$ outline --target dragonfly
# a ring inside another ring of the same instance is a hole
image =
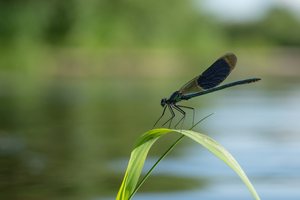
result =
[[[179,102],[210,93],[227,88],[239,85],[251,83],[261,80],[260,78],[252,78],[241,80],[218,86],[221,83],[225,80],[234,68],[237,62],[237,58],[235,54],[231,53],[227,53],[218,59],[208,68],[201,74],[195,77],[182,86],[179,90],[173,92],[169,98],[163,98],[160,103],[163,108],[163,111],[161,115],[155,123],[153,127],[155,127],[165,114],[166,109],[168,108],[171,114],[171,116],[162,126],[166,125],[169,121],[169,128],[175,116],[174,110],[176,110],[183,115],[182,116],[178,123],[174,126],[176,127],[185,117],[187,113],[182,109],[189,109],[193,111],[193,125],[194,123],[195,112],[193,107],[186,106],[182,105],[178,105]]]

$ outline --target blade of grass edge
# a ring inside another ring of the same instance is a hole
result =
[[[131,197],[135,195],[135,194],[143,184],[150,175],[155,168],[159,163],[159,162],[167,156],[180,141],[181,140],[184,138],[184,135],[181,135],[165,152],[160,157],[153,165],[148,171],[144,177],[143,177],[134,190],[130,196],[129,199],[131,199]]]
[[[119,200],[127,200],[131,198],[135,190],[146,158],[149,151],[151,147],[159,137],[171,132],[181,133],[182,134],[197,142],[203,146],[224,162],[237,173],[248,189],[256,200],[260,200],[258,195],[253,186],[244,172],[240,166],[230,153],[223,147],[211,138],[203,134],[188,130],[177,130],[171,129],[161,128],[159,129],[153,129],[147,132],[141,136],[137,144],[131,154],[125,174],[116,199]]]
[[[254,187],[241,167],[232,155],[222,146],[214,140],[206,135],[192,131],[188,130],[179,130],[175,132],[181,133],[199,143],[200,144],[220,159],[228,165],[232,170],[236,172],[236,173],[244,183],[245,184],[252,195],[256,200],[260,200],[260,198],[256,191]]]
[[[131,196],[136,187],[146,158],[149,151],[151,147],[159,137],[167,133],[172,132],[172,130],[170,129],[153,129],[145,133],[140,137],[131,154],[125,174],[123,180],[116,198],[116,200],[126,200],[130,199]]]
[[[169,147],[158,159],[152,166],[145,175],[140,181],[130,196],[129,199],[131,199],[131,197],[135,195],[135,194],[144,183],[146,180],[150,175],[155,168],[159,163],[160,162],[175,148],[175,146],[186,136],[182,134],[174,143],[170,146]],[[210,114],[206,116],[201,119],[190,128],[188,129],[191,130],[209,117],[213,115],[213,113]]]

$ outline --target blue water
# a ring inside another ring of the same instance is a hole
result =
[[[209,135],[224,146],[237,160],[245,171],[261,198],[265,200],[275,200],[279,199],[300,200],[300,194],[300,96],[300,91],[296,88],[285,92],[278,90],[274,90],[267,95],[262,91],[255,91],[244,93],[238,90],[231,90],[224,94],[217,96],[220,98],[206,97],[203,99],[211,101],[211,106],[204,109],[198,110],[198,117],[204,116],[214,111],[214,115],[205,121],[196,130]],[[146,200],[159,199],[169,200],[194,199],[204,199],[208,200],[223,199],[237,199],[242,200],[253,199],[246,187],[234,172],[222,162],[198,145],[185,141],[188,145],[181,151],[180,157],[170,158],[166,158],[155,171],[156,174],[174,175],[178,176],[196,178],[209,180],[209,183],[203,188],[172,192],[165,192],[138,193],[134,199]]]

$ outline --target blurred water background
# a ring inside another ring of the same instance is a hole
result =
[[[130,152],[138,136],[149,129],[161,113],[160,99],[169,95],[187,81],[200,73],[225,52],[234,52],[238,57],[238,64],[226,82],[259,76],[263,80],[254,84],[228,89],[182,103],[197,108],[197,120],[211,113],[215,114],[194,129],[214,138],[226,147],[242,165],[261,197],[266,200],[287,199],[292,200],[300,199],[300,122],[300,78],[300,2],[291,0],[241,1],[226,0],[150,1],[124,0],[72,0],[66,1],[12,0],[8,1],[2,0],[0,4],[0,199],[20,200],[53,199],[61,200],[102,199],[114,199],[121,182]],[[167,159],[162,162],[134,199],[225,199],[252,199],[251,195],[239,179],[228,167],[205,150],[185,139]],[[176,137],[172,136],[161,140],[151,153],[147,168],[169,146]]]

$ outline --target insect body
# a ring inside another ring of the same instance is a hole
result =
[[[253,78],[237,81],[220,86],[217,86],[226,79],[235,66],[237,61],[237,57],[232,53],[228,53],[218,59],[208,68],[204,71],[201,75],[197,76],[182,86],[179,90],[174,92],[169,98],[163,98],[161,101],[161,105],[164,109],[162,114],[159,118],[155,123],[154,126],[157,124],[164,115],[167,107],[169,109],[172,116],[163,125],[167,124],[167,123],[172,121],[175,116],[173,109],[177,110],[183,115],[179,122],[174,126],[176,127],[185,117],[185,111],[181,108],[185,108],[193,110],[193,125],[194,123],[194,108],[186,106],[181,105],[177,105],[177,103],[183,100],[188,100],[191,98],[203,95],[209,93],[213,92],[238,85],[255,82],[262,79],[257,78]]]

